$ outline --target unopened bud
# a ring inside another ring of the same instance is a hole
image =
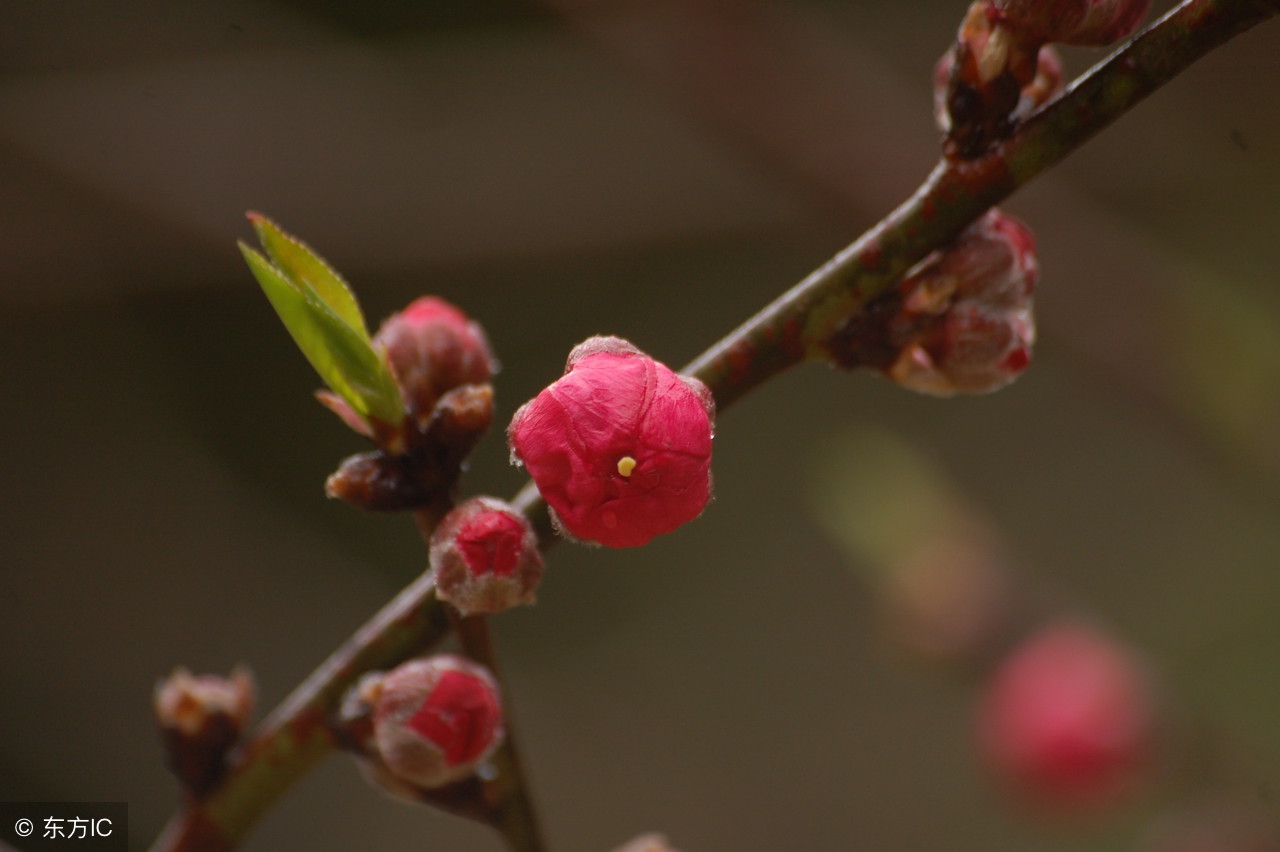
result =
[[[615,337],[594,337],[577,346],[569,356],[564,375],[517,411],[507,431],[514,461],[523,463],[546,501],[559,528],[569,536],[613,547],[638,546],[699,516],[710,497],[714,403],[707,388],[699,380],[679,375],[625,341]]]
[[[1016,82],[1012,77],[999,84],[996,91],[989,85],[978,84],[955,71],[957,48],[949,49],[934,66],[934,116],[938,129],[957,138],[951,142],[968,153],[978,153],[1019,121],[1063,90],[1064,84],[1064,69],[1058,52],[1050,45],[1044,45],[1037,53],[1035,72],[1030,81],[1023,84],[1015,102],[1009,80]],[[960,52],[971,55],[966,48]]]
[[[994,391],[1012,381],[1029,366],[1035,333],[1032,295],[1038,274],[1032,235],[1020,222],[997,210],[990,211],[970,227],[949,247],[931,255],[906,274],[897,287],[882,295],[846,323],[830,340],[831,357],[839,366],[876,368],[904,387],[937,396]]]
[[[1065,70],[1059,52],[1051,45],[1043,45],[1037,55],[1036,73],[1031,82],[1023,86],[1019,103],[1015,116],[1019,118],[1029,114],[1063,91],[1065,84]]]
[[[452,604],[465,615],[500,612],[518,605],[533,603],[543,566],[536,535],[526,517],[507,503],[491,497],[478,497],[461,504],[444,517],[433,533],[430,545],[430,564],[435,573],[438,598]]]
[[[408,661],[381,677],[362,679],[357,701],[366,702],[372,709],[372,737],[368,742],[372,755],[389,773],[401,781],[428,790],[465,779],[491,755],[504,736],[501,703],[497,683],[486,669],[461,657],[445,654]]]
[[[336,471],[327,478],[325,485],[326,496],[341,499],[365,511],[402,511],[417,508],[427,504],[435,498],[434,483],[424,481],[414,459],[377,450],[351,456],[344,460]]]
[[[959,392],[976,393],[993,391],[1013,381],[1029,365],[1035,336],[1032,296],[1038,273],[1032,235],[1020,222],[994,209],[964,232],[955,244],[907,274],[898,288],[903,307],[893,334],[899,354],[885,371],[888,376],[906,388],[944,397]]]
[[[225,772],[227,755],[239,742],[248,725],[254,702],[254,680],[246,667],[237,666],[229,678],[212,675],[193,676],[186,668],[179,668],[157,684],[154,696],[154,709],[164,742],[170,768],[189,791],[198,798],[213,788]]]
[[[400,388],[410,417],[422,428],[430,419],[438,401],[446,392],[463,385],[488,383],[495,369],[495,363],[482,327],[443,299],[428,296],[417,299],[402,311],[389,317],[374,336],[374,345],[384,350],[393,375]]]
[[[1155,723],[1154,698],[1145,671],[1133,653],[1109,637],[1084,624],[1061,623],[1033,635],[1000,664],[988,686],[978,717],[979,744],[988,763],[1013,789],[1038,805],[1069,811],[1113,805],[1136,785],[1151,756]]]
[[[486,385],[462,385],[443,394],[424,430],[415,430],[406,452],[393,453],[387,450],[377,450],[349,456],[326,481],[325,487],[328,497],[339,498],[365,511],[400,511],[416,509],[440,500],[442,496],[452,494],[467,458],[491,423],[493,407],[492,386]]]

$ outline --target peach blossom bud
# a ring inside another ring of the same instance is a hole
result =
[[[900,313],[890,321],[889,341],[898,354],[884,372],[899,384],[924,393],[945,396],[960,392],[976,393],[993,391],[1013,381],[1029,365],[1036,332],[1031,300],[1038,273],[1033,237],[1022,223],[994,209],[964,232],[953,246],[931,257],[908,273],[899,285]]]
[[[464,779],[491,755],[504,736],[501,703],[497,683],[486,669],[459,656],[444,654],[405,662],[377,681],[361,681],[361,699],[372,703],[372,746],[385,769],[400,780],[428,790]]]
[[[1051,45],[1045,45],[1038,51],[1036,72],[1032,81],[1023,87],[1016,117],[1021,118],[1047,102],[1061,92],[1065,86],[1065,71],[1062,60],[1057,50]]]
[[[709,392],[699,380],[678,375],[621,338],[593,337],[571,351],[564,375],[517,411],[507,432],[514,460],[524,464],[551,510],[558,527],[568,535],[612,547],[638,546],[699,516],[711,496],[710,469],[714,406]]]
[[[447,392],[462,385],[488,383],[495,369],[495,362],[482,328],[454,306],[439,298],[430,296],[417,299],[404,309],[388,318],[374,336],[373,343],[385,351],[393,375],[400,388],[410,416],[422,428],[428,422],[439,399]]]
[[[1010,122],[1021,119],[1062,91],[1064,84],[1064,69],[1058,52],[1049,44],[1038,49],[1034,77],[1022,87],[1015,106],[1006,99],[998,103],[986,103],[975,86],[954,73],[956,49],[948,50],[934,66],[934,117],[938,128],[949,135],[954,128],[969,123],[993,122],[1005,131],[1012,129]],[[984,112],[1001,109],[1005,111],[995,116],[984,115]],[[957,116],[953,122],[953,110]]]
[[[193,794],[200,796],[212,789],[221,778],[226,768],[226,758],[246,730],[254,702],[254,685],[252,676],[246,667],[237,666],[229,678],[212,675],[193,676],[186,668],[178,668],[168,677],[157,684],[154,696],[154,708],[166,749],[170,768]]]
[[[464,615],[500,612],[518,605],[531,603],[544,570],[536,535],[525,516],[503,501],[490,497],[477,497],[462,504],[450,512],[435,529],[430,542],[430,563],[436,577],[437,597],[454,605]]]
[[[1151,756],[1155,719],[1154,697],[1144,669],[1135,656],[1118,642],[1084,624],[1062,623],[1048,627],[1027,640],[1000,664],[989,684],[977,718],[980,750],[994,770],[1018,791],[1041,805],[1069,810],[1113,804],[1134,787]]]

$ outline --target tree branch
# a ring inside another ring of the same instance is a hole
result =
[[[710,386],[720,411],[769,378],[804,360],[831,360],[833,339],[844,323],[911,266],[952,239],[982,213],[1055,164],[1212,49],[1280,12],[1280,0],[1187,0],[1088,72],[1066,91],[1031,116],[998,148],[976,161],[941,161],[914,195],[871,230],[688,365],[685,370]],[[349,685],[366,671],[389,668],[434,646],[449,632],[449,622],[435,596],[431,578],[424,576],[406,588],[292,693],[236,755],[227,777],[208,799],[189,803],[157,840],[152,850],[231,850],[283,792],[335,746],[325,721]],[[554,542],[544,508],[531,487],[525,487],[515,503],[533,517],[547,545]]]

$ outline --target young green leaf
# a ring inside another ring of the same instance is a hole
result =
[[[271,262],[283,272],[286,278],[302,283],[309,287],[332,312],[368,341],[369,336],[361,310],[354,295],[344,279],[302,241],[280,229],[274,222],[259,213],[251,212],[247,214]]]
[[[363,329],[354,328],[311,288],[293,279],[254,249],[241,242],[239,246],[252,272],[296,343],[325,383],[361,417],[392,425],[400,423],[406,415],[403,402],[383,355],[374,349]]]

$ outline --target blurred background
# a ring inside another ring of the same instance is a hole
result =
[[[148,845],[178,802],[150,716],[152,685],[176,665],[223,674],[242,661],[255,671],[265,712],[426,563],[409,519],[366,516],[323,497],[323,478],[362,442],[310,398],[316,381],[243,265],[234,241],[252,237],[243,212],[259,209],[311,243],[350,279],[375,322],[424,292],[444,295],[484,323],[500,359],[498,423],[560,372],[568,348],[593,333],[621,334],[671,365],[683,364],[874,223],[919,184],[937,158],[930,75],[965,10],[956,0],[753,2],[626,0],[303,2],[299,0],[9,0],[0,6],[0,378],[3,395],[0,544],[0,799],[129,801],[134,849]],[[1016,808],[982,771],[972,748],[973,682],[906,652],[875,589],[876,529],[905,522],[932,492],[964,508],[1023,586],[1082,609],[1142,651],[1182,726],[1204,733],[1187,774],[1221,777],[1246,805],[1272,808],[1280,779],[1280,239],[1279,25],[1271,23],[1215,52],[1008,204],[1037,233],[1042,267],[1036,364],[1017,384],[992,396],[941,401],[912,395],[879,378],[809,366],[784,375],[723,414],[716,439],[717,498],[700,521],[635,552],[557,547],[537,606],[496,618],[496,631],[541,812],[556,850],[608,850],[642,831],[660,829],[685,851],[1132,849],[1165,806],[1154,796],[1089,827],[1040,821]],[[336,756],[292,792],[255,831],[247,849],[499,850],[487,830],[383,798]],[[465,491],[511,495],[521,486],[497,427],[477,451]],[[904,492],[896,519],[866,498]],[[1065,62],[1077,74],[1102,54],[1077,50]]]

